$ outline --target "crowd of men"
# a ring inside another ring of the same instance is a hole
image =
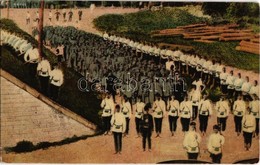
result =
[[[178,50],[174,51],[160,48],[153,44],[147,44],[105,33],[102,37],[81,31],[79,31],[72,27],[46,27],[44,30],[46,38],[45,43],[56,48],[62,47],[64,54],[63,61],[67,62],[67,66],[73,68],[87,78],[90,83],[96,83],[100,85],[101,89],[109,93],[102,101],[101,106],[104,109],[102,115],[104,126],[105,135],[109,134],[111,127],[114,134],[116,149],[116,153],[121,153],[122,147],[122,132],[126,137],[129,132],[129,124],[132,114],[135,114],[136,131],[138,136],[143,135],[143,150],[147,138],[149,149],[151,149],[151,133],[146,129],[154,127],[150,124],[144,124],[144,114],[147,109],[151,109],[154,125],[156,137],[160,137],[162,129],[162,119],[168,115],[168,119],[171,133],[173,137],[177,127],[177,120],[180,118],[182,129],[186,134],[185,139],[192,138],[194,133],[187,133],[194,130],[194,122],[198,117],[199,129],[203,137],[206,134],[209,117],[213,115],[217,116],[216,126],[214,126],[215,134],[211,135],[208,149],[211,154],[213,162],[220,162],[221,156],[221,149],[224,142],[224,138],[220,132],[226,131],[226,122],[231,113],[234,115],[235,131],[238,137],[243,130],[245,149],[248,150],[252,142],[252,136],[258,137],[259,131],[259,88],[257,79],[252,85],[247,76],[245,81],[239,72],[237,77],[233,75],[233,70],[226,74],[226,67],[219,61],[205,59],[196,54],[186,54]],[[209,99],[209,95],[205,92],[205,88],[215,89],[219,87],[223,91],[220,99],[213,107],[213,102]],[[197,158],[198,149],[191,149],[186,146],[187,140],[183,140],[187,153],[195,153],[188,158]],[[187,90],[187,83],[181,75],[187,75],[192,78],[191,90]],[[122,95],[122,102],[116,104],[115,99],[116,94]],[[220,139],[218,146],[212,146]],[[196,143],[199,148],[199,137]],[[147,125],[145,130],[142,126]],[[126,119],[122,121],[122,116]],[[147,122],[149,117],[145,117]],[[149,106],[146,104],[151,104],[151,108]],[[118,115],[120,119],[116,120]],[[135,111],[132,107],[136,107]]]
[[[23,37],[21,34],[17,34],[10,32],[6,31],[2,29],[1,32],[1,46],[4,45],[11,47],[10,51],[13,51],[13,54],[18,54],[18,58],[23,61],[25,65],[29,65],[29,72],[30,76],[34,77],[37,75],[39,79],[40,84],[41,92],[47,96],[50,96],[53,100],[57,100],[58,98],[59,89],[62,85],[64,80],[64,77],[63,72],[60,67],[61,66],[56,63],[54,64],[52,70],[50,63],[47,58],[43,55],[44,56],[40,57],[38,49],[36,46],[25,39]]]

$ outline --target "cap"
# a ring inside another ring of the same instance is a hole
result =
[[[220,130],[220,127],[218,125],[214,125],[213,128],[214,129]]]
[[[196,126],[196,123],[195,122],[191,122],[190,125],[191,126]]]

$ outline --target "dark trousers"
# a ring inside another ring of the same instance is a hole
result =
[[[168,116],[170,131],[173,132],[174,131],[175,133],[177,126],[177,122],[178,116]]]
[[[122,133],[120,132],[121,133],[115,132],[113,132],[114,137],[115,151],[117,152],[121,152],[122,150]]]
[[[126,128],[125,133],[128,134],[129,132],[129,126],[130,118],[128,117],[124,118],[126,119]]]
[[[198,106],[193,105],[192,107],[193,113],[192,118],[194,121],[197,117],[198,111]]]
[[[253,133],[245,132],[243,132],[244,142],[245,144],[249,144],[251,147],[252,141],[252,137]]]
[[[221,89],[222,93],[227,94],[227,86],[229,85],[221,85]]]
[[[218,116],[217,121],[217,122],[221,129],[221,131],[225,131],[226,129],[226,125],[227,117],[223,118],[219,118]]]
[[[106,131],[110,131],[111,126],[110,121],[112,116],[108,116],[106,117],[102,117],[103,123],[103,130]]]
[[[50,96],[53,100],[57,100],[59,91],[59,86],[56,86],[52,84],[50,84]]]
[[[161,133],[162,127],[162,118],[154,118],[155,124],[155,129],[156,133]]]
[[[206,132],[208,124],[208,116],[200,115],[199,115],[200,129],[201,132]]]
[[[256,135],[259,135],[259,118],[256,118],[256,130],[255,131]]]
[[[190,118],[181,118],[182,129],[183,133],[185,131],[189,131]]]
[[[212,158],[212,162],[215,163],[221,164],[219,163],[221,163],[222,153],[218,154],[212,154],[211,152],[210,157]]]
[[[143,149],[147,148],[146,147],[146,141],[148,141],[148,148],[151,149],[151,130],[149,129],[143,128],[142,131],[142,137],[143,137],[142,141]]]
[[[45,95],[47,96],[48,94],[48,88],[49,76],[45,77],[41,76],[39,76],[40,84],[41,88],[41,92]]]
[[[234,116],[235,128],[235,132],[239,132],[240,133],[241,132],[241,128],[242,126],[241,127],[242,121],[242,117],[238,116]]]
[[[193,159],[197,160],[198,157],[198,153],[187,153],[188,155],[188,159]]]
[[[37,65],[39,64],[35,63],[29,63],[29,72],[30,76],[35,77],[37,73]]]
[[[136,117],[135,120],[136,127],[136,131],[139,135],[140,131],[140,121],[142,120]]]

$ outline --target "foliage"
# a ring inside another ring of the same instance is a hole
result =
[[[17,143],[18,144],[14,147],[6,147],[4,148],[6,152],[17,152],[15,153],[29,152],[41,149],[46,149],[53,146],[59,146],[63,145],[68,144],[79,141],[80,140],[84,140],[90,137],[91,137],[103,134],[101,133],[103,132],[98,132],[94,135],[87,135],[77,136],[75,135],[69,138],[66,138],[60,141],[53,142],[49,142],[43,141],[45,142],[40,142],[35,145],[32,142],[28,141],[24,141],[24,140]]]
[[[103,15],[95,19],[94,20],[93,22],[96,28],[102,31],[114,32],[121,33],[127,32],[128,33],[135,33],[137,32],[143,34],[147,34],[151,32],[152,30],[156,30],[170,28],[174,28],[178,26],[195,23],[204,22],[208,20],[204,18],[199,18],[192,15],[187,12],[178,9],[166,8],[164,10],[154,11],[155,12],[147,11],[140,11],[136,13],[124,14],[125,15],[111,14]],[[126,29],[126,30],[122,32],[118,30],[121,29]]]
[[[82,92],[78,89],[77,82],[82,76],[78,73],[72,69],[67,68],[63,65],[64,79],[64,84],[60,90],[59,99],[56,101],[63,106],[71,110],[77,114],[81,116],[100,127],[102,122],[98,115],[98,111],[100,108],[100,100],[96,96],[95,92]],[[23,61],[17,57],[17,53],[10,47],[5,45],[1,47],[1,67],[8,72],[37,90],[40,91],[39,86],[39,81],[37,77],[31,77],[29,73],[29,66],[23,63]],[[37,45],[37,41],[28,34],[16,26],[16,24],[11,21],[3,18],[0,22],[0,28],[14,33],[21,36],[26,39],[34,45]],[[56,56],[51,52],[48,49],[44,48],[43,51],[46,56],[52,64],[57,61]]]
[[[18,142],[16,146],[14,148],[13,146],[13,151],[18,153],[25,152],[29,152],[33,150],[34,146],[32,142],[23,140],[23,141]]]

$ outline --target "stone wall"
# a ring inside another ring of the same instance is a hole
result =
[[[61,106],[53,102],[25,84],[21,82],[7,73],[1,70],[1,147],[7,147],[15,146],[19,141],[26,140],[30,141],[36,144],[40,142],[46,141],[50,142],[59,141],[72,136],[91,135],[95,133],[95,126],[76,114]]]

